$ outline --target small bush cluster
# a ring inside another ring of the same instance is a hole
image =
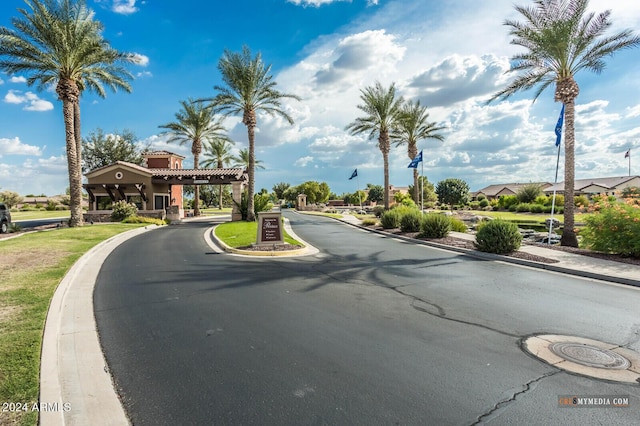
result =
[[[451,231],[465,233],[467,232],[467,227],[465,223],[461,220],[457,218],[450,218],[451,227]]]
[[[607,200],[602,201],[593,207],[594,214],[586,218],[586,226],[580,233],[582,245],[592,250],[608,253],[619,254],[632,257],[640,257],[640,205],[636,204],[633,199],[629,198],[624,203]]]
[[[421,229],[421,222],[423,215],[420,211],[413,209],[412,210],[405,212],[401,215],[400,222],[400,227],[401,231],[406,232],[419,232]]]
[[[374,226],[376,225],[378,221],[375,219],[371,218],[367,218],[362,220],[362,225],[365,226]]]
[[[451,219],[447,216],[443,214],[434,213],[430,213],[423,216],[421,223],[421,232],[420,236],[427,238],[445,238],[451,230]]]
[[[129,203],[125,200],[121,200],[113,203],[111,216],[112,220],[118,222],[123,220],[131,216],[136,215],[138,210],[136,205],[132,203]]]
[[[400,209],[393,209],[389,210],[383,212],[380,219],[381,226],[385,229],[390,229],[399,228],[400,224]]]
[[[516,224],[498,219],[482,223],[478,228],[475,245],[478,250],[485,252],[500,254],[510,253],[520,248],[522,237]]]

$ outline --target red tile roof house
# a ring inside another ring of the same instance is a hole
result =
[[[239,204],[242,191],[247,181],[247,174],[245,170],[238,168],[208,169],[182,169],[182,163],[185,157],[166,151],[144,153],[144,166],[122,161],[118,161],[110,165],[99,168],[86,173],[87,183],[82,185],[89,195],[89,205],[85,217],[85,221],[101,222],[110,220],[112,203],[123,200],[136,204],[139,215],[174,220],[186,217],[183,205],[183,185],[221,185],[232,184],[233,199]],[[232,220],[241,220],[240,210],[233,203]]]

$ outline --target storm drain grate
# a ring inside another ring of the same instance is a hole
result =
[[[557,342],[549,345],[549,349],[558,356],[568,361],[574,362],[585,366],[598,368],[620,370],[627,370],[631,365],[629,360],[617,353],[590,345],[568,342]]]

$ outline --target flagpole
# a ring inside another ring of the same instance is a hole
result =
[[[356,193],[358,194],[360,207],[360,211],[362,211],[362,205],[361,194],[359,192],[359,179],[357,175],[356,178],[356,182],[357,186]]]
[[[630,177],[631,175],[631,148],[629,148],[628,151],[628,171]]]

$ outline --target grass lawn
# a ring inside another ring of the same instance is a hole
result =
[[[231,207],[224,207],[224,208],[220,210],[219,208],[216,207],[212,208],[201,209],[201,214],[206,215],[229,215],[233,212]]]
[[[544,224],[545,220],[550,217],[550,213],[521,213],[506,211],[463,211],[473,214],[492,217],[514,222],[537,222]],[[586,217],[590,215],[589,213],[577,213],[574,215],[576,223],[584,223]],[[554,214],[554,218],[558,220],[562,223],[563,219],[563,214]]]
[[[21,211],[11,212],[12,221],[25,220],[41,219],[58,218],[70,218],[70,211],[66,210],[56,211],[49,211],[43,210],[41,211],[37,210],[32,211]]]
[[[227,222],[220,225],[215,228],[215,233],[216,237],[223,241],[227,246],[234,248],[248,246],[257,242],[257,232],[258,222],[253,222],[238,221],[236,222]],[[294,239],[285,231],[283,226],[282,230],[284,233],[284,241],[289,244],[296,245],[303,245],[302,243]]]
[[[39,389],[40,354],[44,325],[51,298],[58,284],[75,261],[95,245],[119,233],[136,228],[146,224],[110,224],[106,225],[58,229],[49,231],[26,234],[18,238],[0,240],[0,327],[0,402],[27,403],[31,406],[38,401]],[[37,412],[27,412],[22,411],[15,413],[0,413],[0,425],[36,425],[38,420]]]

